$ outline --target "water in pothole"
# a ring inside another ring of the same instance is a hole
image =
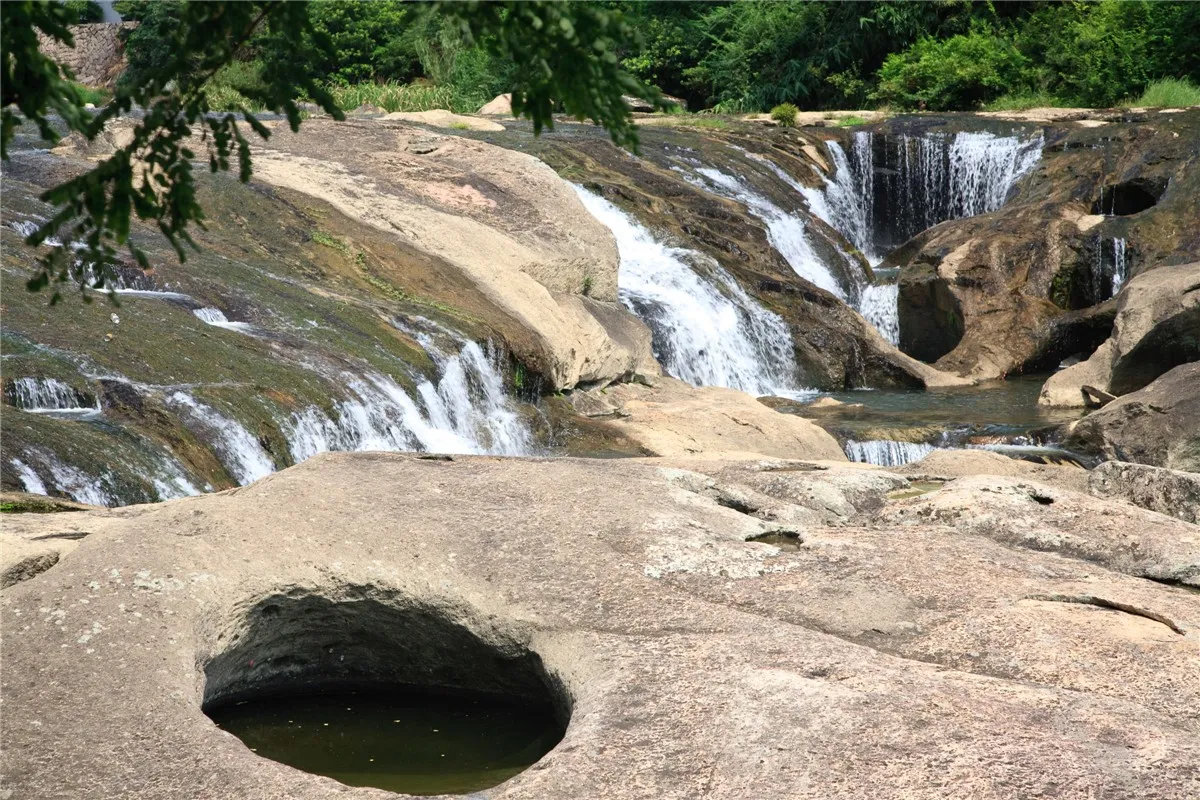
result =
[[[238,737],[260,756],[352,786],[366,786],[415,795],[464,794],[496,786],[528,768],[561,741],[564,731],[549,708],[500,700],[484,695],[440,694],[410,692],[372,693],[338,692],[256,698],[205,710],[218,726]]]

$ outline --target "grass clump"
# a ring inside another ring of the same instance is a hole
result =
[[[794,104],[788,103],[782,103],[771,109],[770,114],[771,118],[783,127],[794,127],[799,110]]]
[[[104,89],[92,88],[76,82],[72,82],[73,89],[77,92],[83,103],[90,103],[98,107],[107,104],[112,96],[111,92]]]
[[[986,104],[985,109],[991,111],[1023,111],[1035,108],[1066,108],[1075,107],[1073,103],[1057,98],[1048,92],[1022,91],[1005,94]]]
[[[344,253],[349,253],[349,248],[342,240],[320,231],[314,231],[311,237],[313,241],[324,246],[337,250]]]
[[[1185,79],[1175,79],[1167,78],[1154,81],[1148,84],[1141,96],[1132,102],[1132,106],[1145,107],[1177,107],[1200,106],[1200,87]]]
[[[337,105],[344,110],[350,111],[365,105],[376,106],[388,112],[417,112],[440,109],[456,111],[454,91],[448,87],[438,86],[425,82],[417,82],[405,84],[396,82],[372,83],[367,82],[347,85],[331,85],[329,89]]]
[[[850,127],[867,124],[867,120],[858,116],[851,115],[838,119],[836,123],[838,127]]]

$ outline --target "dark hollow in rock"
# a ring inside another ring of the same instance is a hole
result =
[[[1110,186],[1102,186],[1100,196],[1093,205],[1092,213],[1113,216],[1127,216],[1139,213],[1156,205],[1167,187],[1167,180],[1134,179]]]
[[[540,657],[519,640],[485,623],[469,626],[470,610],[428,605],[398,593],[358,587],[325,593],[294,589],[260,598],[210,633],[215,652],[204,664],[204,712],[255,748],[253,738],[271,730],[275,748],[258,749],[259,754],[352,783],[409,792],[422,787],[396,785],[385,763],[371,764],[370,774],[361,774],[324,755],[315,762],[306,756],[307,731],[281,732],[272,710],[294,708],[292,717],[308,719],[323,712],[309,707],[323,698],[357,696],[364,707],[408,707],[421,720],[443,712],[463,740],[487,735],[488,720],[503,712],[533,731],[516,761],[506,755],[501,770],[492,751],[507,746],[501,741],[478,742],[477,764],[459,770],[448,764],[439,793],[454,791],[458,781],[472,791],[470,780],[501,782],[534,763],[562,740],[570,714],[570,701],[562,684],[545,670]],[[368,745],[373,741],[367,717],[328,718]],[[481,730],[466,732],[463,709],[472,705],[488,709],[477,714]],[[394,729],[379,728],[379,740],[398,735]],[[260,719],[239,719],[247,714],[260,715]],[[471,763],[471,753],[456,760]]]

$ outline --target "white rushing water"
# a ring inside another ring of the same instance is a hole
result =
[[[798,396],[806,391],[796,386],[792,338],[783,319],[757,304],[722,267],[694,251],[664,245],[630,216],[606,200],[577,186],[576,191],[588,211],[615,234],[620,257],[618,284],[621,301],[652,328],[656,355],[669,374],[697,386],[725,386],[758,395]],[[703,264],[706,275],[699,274],[692,264]]]
[[[9,461],[16,471],[25,491],[32,494],[47,495],[48,493],[45,484],[33,469],[18,458],[13,458]]]
[[[459,338],[460,351],[451,354],[432,347],[429,352],[440,369],[437,383],[425,380],[416,385],[419,403],[401,385],[386,375],[371,373],[361,376],[346,372],[339,376],[348,396],[334,404],[332,417],[314,405],[293,414],[289,428],[289,447],[296,463],[325,451],[422,451],[442,453],[520,455],[532,452],[532,435],[503,390],[503,379],[495,362],[477,343]]]
[[[186,392],[179,391],[172,394],[168,399],[168,404],[179,412],[186,425],[212,448],[221,462],[240,485],[246,485],[274,471],[274,462],[254,436],[235,420],[198,401]]]
[[[193,310],[193,314],[204,323],[212,326],[244,333],[249,333],[254,327],[248,323],[229,321],[224,313],[220,309],[213,307],[204,307]]]
[[[852,462],[867,463],[883,466],[901,466],[919,460],[933,451],[935,447],[929,444],[886,440],[869,440],[865,441],[847,440],[843,450]]]
[[[754,191],[742,180],[714,168],[702,167],[695,170],[710,182],[711,186],[720,193],[745,204],[752,214],[766,224],[769,242],[782,255],[798,276],[846,301],[850,298],[827,264],[822,261],[807,238],[804,219],[800,216],[786,212],[762,195]]]
[[[863,288],[860,295],[859,312],[893,345],[899,345],[898,290],[898,283],[870,284]]]
[[[98,399],[93,406],[83,405],[81,396],[68,384],[53,378],[24,377],[12,381],[8,388],[9,395],[15,406],[31,413],[75,415],[100,413],[100,407]]]
[[[1126,240],[1123,238],[1113,238],[1113,271],[1111,281],[1111,290],[1113,297],[1117,294],[1127,278],[1126,247]]]
[[[873,267],[883,259],[876,253],[873,240],[872,213],[874,191],[873,146],[872,133],[864,131],[854,133],[852,150],[854,154],[853,162],[837,140],[828,140],[826,144],[833,163],[833,175],[821,176],[826,184],[823,191],[791,181],[807,200],[811,212],[841,233],[860,251]]]

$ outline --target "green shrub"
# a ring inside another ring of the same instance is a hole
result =
[[[450,88],[437,86],[424,82],[416,82],[409,84],[387,82],[381,84],[365,83],[343,86],[336,85],[328,87],[338,106],[345,110],[353,110],[365,104],[374,105],[388,112],[417,112],[435,109],[464,110],[454,108],[454,93]]]
[[[236,61],[227,65],[215,73],[206,83],[204,88],[209,100],[211,109],[223,111],[232,111],[242,109],[259,112],[264,107],[260,100],[253,99],[255,93],[266,91],[266,85],[261,76],[261,63],[256,61],[246,62]]]
[[[906,50],[888,57],[879,71],[879,86],[874,95],[876,99],[904,107],[934,110],[970,109],[979,107],[1021,84],[1023,74],[1029,67],[1027,60],[1008,39],[980,29],[964,35],[958,35],[941,41],[926,36]]]
[[[103,10],[94,0],[66,0],[63,4],[73,19],[73,24],[102,22],[103,18]]]
[[[1185,79],[1161,79],[1150,83],[1139,98],[1132,102],[1132,105],[1143,107],[1175,107],[1200,106],[1200,87]]]
[[[790,103],[782,103],[771,109],[770,113],[771,119],[775,120],[781,127],[792,127],[796,124],[796,120],[799,110],[796,106]]]
[[[867,121],[861,117],[852,115],[838,119],[836,123],[838,127],[851,127],[866,124]]]
[[[1023,90],[1005,94],[986,104],[986,109],[990,111],[1021,111],[1036,108],[1072,107],[1071,103],[1062,100],[1044,91]]]

